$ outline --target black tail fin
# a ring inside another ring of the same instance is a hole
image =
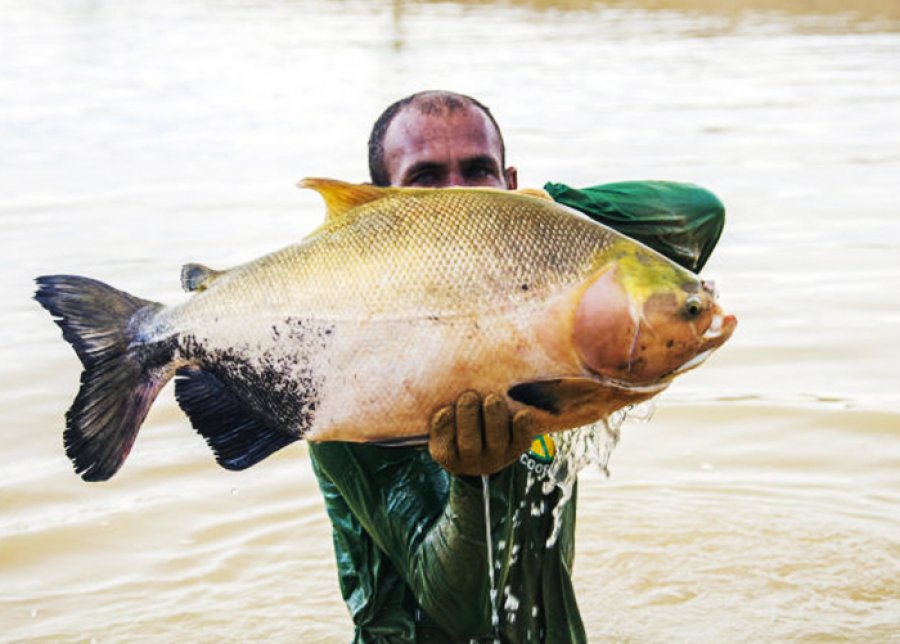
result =
[[[107,480],[118,470],[130,451],[138,430],[158,392],[175,371],[169,365],[173,349],[154,348],[139,342],[134,336],[138,312],[143,315],[157,311],[162,305],[137,298],[92,279],[67,275],[38,277],[35,299],[54,316],[66,340],[71,343],[84,367],[80,390],[67,414],[64,441],[67,454],[85,481]]]

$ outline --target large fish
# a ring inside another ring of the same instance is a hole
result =
[[[39,277],[36,298],[54,317],[84,365],[80,389],[68,413],[64,437],[67,453],[84,480],[106,480],[120,468],[156,395],[174,375],[177,401],[226,469],[245,469],[296,439],[406,444],[427,438],[429,417],[467,390],[504,394],[511,409],[532,408],[543,432],[585,425],[661,391],[679,374],[698,364],[731,335],[737,321],[719,310],[711,285],[650,249],[550,200],[533,195],[485,189],[389,189],[309,178],[300,183],[323,195],[328,211],[325,223],[301,242],[224,272],[191,263],[182,270],[182,284],[194,295],[174,307],[143,300],[88,278],[64,275]]]

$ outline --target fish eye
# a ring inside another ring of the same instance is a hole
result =
[[[687,298],[684,307],[684,314],[688,319],[697,318],[703,310],[703,306],[701,298],[695,295]]]

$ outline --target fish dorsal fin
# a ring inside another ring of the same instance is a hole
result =
[[[321,195],[326,204],[327,211],[326,216],[326,222],[330,221],[361,205],[380,199],[390,193],[393,189],[380,187],[369,184],[354,184],[332,179],[318,178],[305,178],[298,183],[298,187],[313,189]]]
[[[518,194],[529,196],[541,199],[550,201],[554,201],[550,194],[546,191],[542,189],[536,188],[522,188],[515,191]]]
[[[183,289],[187,292],[201,292],[207,289],[211,283],[215,281],[225,271],[218,271],[197,263],[188,263],[183,266],[181,270],[181,284]]]

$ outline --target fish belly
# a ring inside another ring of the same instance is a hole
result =
[[[439,408],[453,403],[465,390],[504,396],[512,412],[525,407],[506,395],[511,386],[522,383],[587,376],[549,303],[537,303],[494,312],[407,317],[374,316],[367,319],[323,319],[310,316],[258,313],[254,316],[221,318],[201,331],[181,334],[180,344],[183,361],[215,377],[254,417],[263,419],[266,426],[283,434],[313,441],[388,442],[426,438],[431,417]],[[598,385],[591,402],[555,415],[531,408],[544,431],[554,431],[593,422],[626,405],[646,399],[649,395]]]
[[[543,307],[524,307],[500,313],[417,317],[404,319],[326,320],[297,316],[220,321],[205,330],[181,333],[180,344],[183,361],[215,377],[226,390],[269,427],[289,435],[319,441],[381,442],[427,436],[431,415],[467,390],[504,395],[511,384],[543,377],[571,375],[578,366],[559,359],[559,352],[550,351],[538,331]]]
[[[428,434],[430,417],[441,407],[451,403],[466,390],[503,395],[512,383],[571,371],[572,367],[553,357],[539,339],[535,323],[541,318],[537,311],[527,309],[492,315],[400,320],[375,319],[364,322],[337,326],[327,356],[319,401],[313,424],[306,438],[315,441],[377,442],[423,437]]]

